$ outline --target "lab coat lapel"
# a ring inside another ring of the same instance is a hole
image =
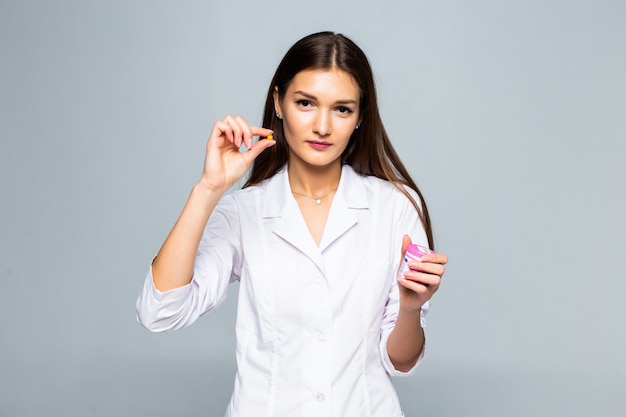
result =
[[[324,268],[319,247],[317,247],[308,229],[297,204],[291,193],[288,178],[287,169],[285,167],[269,180],[262,211],[262,218],[275,218],[270,227],[273,233],[280,237],[290,244],[294,246],[314,262],[323,274]]]
[[[339,186],[333,200],[322,238],[319,248],[321,253],[337,239],[358,223],[359,215],[359,211],[368,208],[367,196],[365,188],[358,175],[352,169],[349,165],[344,165],[342,169],[342,174]]]

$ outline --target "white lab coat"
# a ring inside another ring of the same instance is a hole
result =
[[[230,281],[239,280],[240,284],[236,327],[237,349],[237,374],[233,395],[226,413],[229,417],[268,416],[360,416],[398,417],[402,415],[398,399],[389,377],[413,374],[415,368],[405,374],[394,369],[386,350],[386,342],[398,314],[398,292],[396,275],[401,257],[402,236],[408,233],[415,243],[427,246],[427,238],[414,208],[405,196],[387,181],[359,175],[344,164],[338,189],[334,197],[320,245],[316,246],[291,192],[286,168],[261,184],[225,195],[211,216],[199,247],[192,281],[189,285],[163,293],[155,289],[150,271],[137,303],[138,320],[151,331],[168,331],[189,325],[200,316],[215,308],[224,300]],[[427,308],[427,304],[422,310],[422,325]]]

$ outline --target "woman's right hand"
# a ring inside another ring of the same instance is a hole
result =
[[[251,126],[240,116],[235,117],[228,115],[223,120],[215,122],[209,139],[207,143],[206,154],[203,173],[199,183],[212,191],[225,192],[241,178],[257,156],[267,148],[275,144],[274,140],[266,139],[267,136],[273,134],[271,130],[259,127]],[[255,135],[263,138],[252,144],[252,139]],[[246,152],[241,152],[239,147],[243,144],[248,148]]]

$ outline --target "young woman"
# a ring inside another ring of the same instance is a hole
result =
[[[424,354],[424,319],[429,300],[438,288],[448,258],[442,254],[427,254],[400,278],[397,274],[403,252],[411,241],[433,248],[431,225],[424,200],[390,143],[380,118],[372,72],[365,54],[351,41],[342,35],[324,32],[302,38],[285,54],[269,87],[262,128],[253,126],[240,117],[228,116],[214,124],[207,146],[204,170],[180,216],[152,264],[136,306],[141,324],[152,331],[169,331],[186,326],[218,306],[226,296],[229,282],[240,281],[236,336],[237,378],[226,416],[366,416],[399,417],[403,414],[389,376],[411,375]],[[250,168],[250,175],[243,189],[225,194]]]

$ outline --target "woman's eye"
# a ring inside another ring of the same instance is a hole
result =
[[[298,100],[297,103],[298,104],[304,107],[309,107],[311,104],[312,103],[308,100],[304,100]]]
[[[352,110],[346,107],[339,107],[338,106],[337,111],[341,113],[348,114],[352,113]]]

